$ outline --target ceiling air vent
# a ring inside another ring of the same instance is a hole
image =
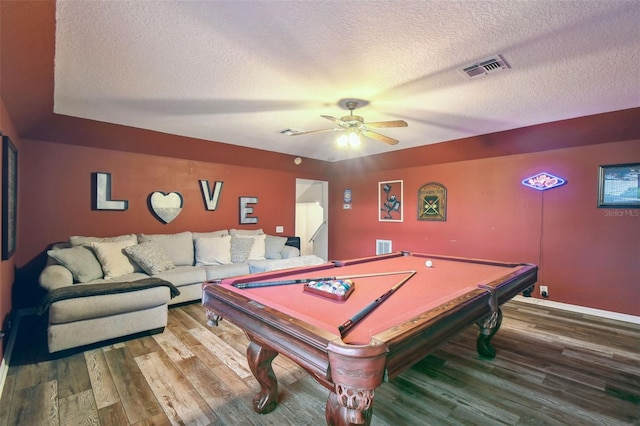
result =
[[[466,67],[462,71],[470,78],[475,78],[479,76],[495,72],[501,70],[510,68],[510,66],[504,58],[500,55],[496,55],[496,56],[488,59]]]

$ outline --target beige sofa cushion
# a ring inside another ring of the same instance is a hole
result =
[[[62,300],[56,302],[51,305],[49,311],[49,320],[51,324],[58,324],[84,320],[148,309],[157,306],[166,305],[170,299],[170,291],[168,287],[156,287],[130,292],[125,295],[121,294],[111,294],[92,296]],[[97,329],[95,333],[101,333]]]
[[[264,232],[262,228],[258,228],[260,229],[249,230],[241,229],[230,229],[229,231],[230,235],[234,236],[234,235],[238,236],[239,235],[257,235],[264,234]]]
[[[168,281],[179,288],[182,286],[197,283],[203,283],[206,279],[206,273],[203,268],[194,266],[176,266],[175,268],[158,273],[154,277]]]
[[[138,239],[139,243],[143,243],[149,241],[157,242],[164,250],[175,266],[194,266],[194,246],[192,234],[189,230],[181,233],[171,234],[139,234]]]
[[[233,263],[225,265],[205,265],[200,268],[206,271],[206,280],[217,280],[226,278],[239,276],[249,274],[250,272],[250,268],[248,263]]]
[[[221,237],[230,235],[228,230],[224,229],[226,230],[211,231],[207,232],[192,232],[193,238],[193,240],[196,240],[200,238],[206,238]]]

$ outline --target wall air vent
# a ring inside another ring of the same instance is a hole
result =
[[[511,68],[507,62],[502,55],[496,55],[496,56],[469,66],[465,67],[462,71],[470,78],[474,78],[491,73],[502,70]]]
[[[392,251],[392,241],[390,240],[380,240],[376,239],[376,255],[391,253]]]

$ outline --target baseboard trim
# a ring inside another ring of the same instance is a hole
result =
[[[518,295],[513,299],[521,302],[569,311],[579,313],[605,318],[615,320],[636,324],[640,324],[640,317],[626,314],[609,311],[562,303],[548,300],[529,297],[525,297]]]
[[[26,315],[22,312],[18,311],[15,317],[15,323],[11,329],[9,339],[6,347],[4,351],[4,355],[0,364],[0,401],[2,396],[12,354],[19,328],[21,316]]]

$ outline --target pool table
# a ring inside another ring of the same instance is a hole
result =
[[[537,279],[537,265],[521,264],[406,252],[396,252],[388,254],[232,278],[203,283],[203,302],[211,325],[224,318],[244,330],[250,342],[247,352],[249,366],[262,388],[252,401],[256,413],[267,413],[275,409],[277,402],[277,381],[270,362],[279,354],[285,355],[303,368],[330,391],[325,412],[327,423],[333,425],[370,424],[375,387],[396,376],[423,358],[438,345],[474,323],[480,327],[476,350],[484,357],[494,357],[496,352],[489,341],[500,327],[502,315],[499,306],[521,292],[531,292]],[[352,278],[354,291],[344,301],[304,291],[306,278]],[[339,332],[339,326],[353,322],[346,332]]]

